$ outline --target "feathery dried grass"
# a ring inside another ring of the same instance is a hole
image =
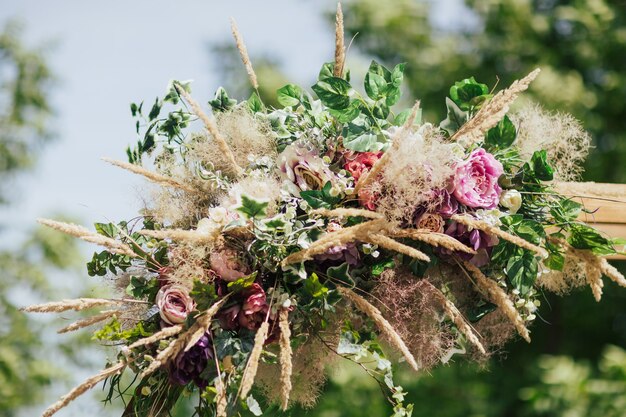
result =
[[[227,412],[227,408],[228,404],[227,395],[225,384],[220,374],[218,381],[215,385],[216,391],[216,417],[228,417]]]
[[[406,238],[418,240],[434,247],[442,247],[454,252],[458,251],[470,254],[476,254],[476,251],[448,235],[442,233],[438,233],[427,230],[413,229],[398,229],[393,232],[392,237],[399,238]]]
[[[281,407],[282,411],[286,411],[289,404],[289,398],[292,388],[291,378],[293,369],[292,362],[291,333],[288,317],[290,312],[286,309],[281,309],[279,313],[279,321],[280,337],[279,341],[280,347],[280,351],[279,360],[281,368],[280,378],[281,388]]]
[[[39,218],[36,222],[51,228],[75,237],[85,241],[99,245],[104,247],[108,250],[113,253],[134,257],[137,256],[128,245],[111,238],[93,232],[82,226],[74,224],[56,221],[48,219]]]
[[[336,17],[335,34],[335,62],[334,69],[333,73],[334,77],[342,77],[345,64],[345,56],[344,33],[344,22],[342,8],[340,2],[337,5]]]
[[[280,183],[274,178],[262,176],[249,176],[234,184],[226,195],[220,200],[220,205],[232,211],[241,204],[241,196],[244,195],[250,198],[269,203],[266,209],[267,216],[272,216],[277,213],[280,197]]]
[[[138,340],[126,347],[130,350],[143,346],[151,344],[167,338],[172,337],[176,335],[182,331],[183,327],[182,325],[175,325],[173,326],[167,327],[147,337]]]
[[[235,20],[231,17],[231,27],[232,33],[236,43],[236,46],[239,52],[247,73],[252,86],[256,91],[259,87],[257,77],[250,60],[243,38],[240,33],[237,27]]]
[[[202,243],[209,244],[214,242],[219,238],[220,233],[219,229],[214,231],[212,234],[208,234],[200,233],[194,230],[177,229],[145,230],[138,231],[142,235],[158,239],[170,239],[177,242],[196,243]]]
[[[49,407],[43,412],[42,417],[50,417],[66,406],[72,401],[92,388],[97,384],[109,377],[123,372],[126,366],[126,362],[120,362],[112,366],[89,378],[84,382],[71,390],[70,392],[65,395],[58,401]]]
[[[35,313],[46,313],[50,312],[57,313],[70,310],[79,311],[90,308],[122,303],[124,300],[101,299],[89,298],[78,298],[80,299],[64,300],[60,301],[34,305],[29,306],[21,309],[21,311]]]
[[[546,111],[540,105],[532,104],[524,107],[511,115],[512,121],[518,126],[518,132],[515,144],[519,149],[523,160],[530,160],[534,152],[539,149],[547,151],[548,160],[554,169],[554,178],[558,181],[570,181],[578,179],[583,170],[582,165],[588,154],[591,143],[591,137],[584,129],[579,121],[569,114],[559,112],[555,113]]]
[[[331,218],[336,217],[336,218],[353,217],[361,217],[373,219],[380,219],[384,217],[380,214],[369,210],[353,208],[339,208],[330,210],[321,208],[323,209],[316,209],[309,212],[309,214],[314,215],[318,215]]]
[[[530,344],[530,336],[523,319],[504,290],[494,281],[485,276],[479,268],[469,262],[463,261],[462,264],[464,269],[468,271],[475,280],[477,287],[485,291],[485,292],[490,301],[499,307],[515,327],[519,334]]]
[[[384,248],[400,253],[418,260],[426,262],[430,262],[430,258],[422,252],[412,247],[403,244],[382,234],[369,234],[364,240],[368,242],[372,243]]]
[[[174,187],[192,193],[198,191],[185,184],[178,181],[173,178],[146,169],[141,166],[105,157],[102,158],[102,160],[110,164],[142,176],[148,180],[156,184],[167,187]]]
[[[212,137],[214,142],[222,153],[222,160],[226,161],[228,165],[229,173],[239,176],[243,173],[243,169],[238,165],[231,150],[228,145],[225,139],[220,132],[214,120],[205,113],[200,106],[182,86],[176,84],[175,86],[178,92],[191,107],[194,113],[203,123],[205,127]]]
[[[470,216],[460,215],[455,215],[450,218],[455,221],[471,228],[480,230],[496,236],[516,245],[517,246],[531,251],[545,259],[549,256],[546,250],[519,237],[506,232],[495,226],[483,221],[475,219]]]
[[[609,263],[604,257],[600,261],[600,267],[603,274],[622,287],[626,287],[626,279],[616,268],[609,264]]]
[[[372,319],[379,329],[389,341],[403,356],[407,362],[414,370],[418,371],[419,367],[413,355],[410,351],[401,337],[391,325],[383,316],[379,309],[351,290],[344,287],[337,287],[340,294],[366,315]]]
[[[487,131],[499,123],[508,111],[510,106],[520,93],[526,90],[539,73],[541,69],[536,69],[522,79],[514,81],[509,88],[498,92],[490,101],[483,105],[476,115],[472,119],[467,122],[453,135],[451,139],[459,142],[466,146],[483,140]]]
[[[58,334],[61,334],[75,331],[101,322],[117,314],[120,310],[111,310],[107,311],[104,311],[99,314],[83,319],[74,322],[69,325],[62,328],[57,331]]]
[[[242,377],[240,397],[243,401],[247,397],[254,383],[264,344],[268,334],[269,326],[268,321],[262,323],[255,336],[254,345],[249,358]]]
[[[202,337],[208,330],[211,324],[213,318],[229,297],[226,296],[214,304],[199,317],[189,331],[186,337],[187,341],[184,351],[186,352],[190,350]]]

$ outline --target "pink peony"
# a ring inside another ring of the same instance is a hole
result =
[[[480,148],[473,151],[468,159],[458,165],[452,181],[454,188],[453,194],[460,203],[473,208],[480,208],[491,209],[498,205],[501,188],[498,184],[498,179],[503,173],[503,168],[501,163],[483,149]]]
[[[189,313],[195,309],[195,303],[189,294],[187,288],[179,285],[166,285],[161,287],[156,296],[156,303],[163,321],[171,325],[183,323],[186,319]]]
[[[223,280],[231,282],[243,277],[249,275],[248,268],[239,260],[237,251],[228,248],[210,254],[210,267]]]
[[[376,162],[383,156],[383,152],[360,152],[355,155],[350,156],[346,155],[346,161],[347,161],[344,165],[344,169],[348,171],[353,177],[355,182],[357,182],[361,176],[371,169]]]

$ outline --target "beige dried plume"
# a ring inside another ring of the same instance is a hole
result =
[[[143,346],[151,344],[170,337],[174,336],[182,331],[183,325],[178,324],[173,326],[167,327],[147,337],[138,340],[128,346],[127,347],[127,351]]]
[[[232,33],[236,43],[236,46],[239,52],[247,73],[252,86],[256,91],[259,87],[257,77],[250,60],[245,44],[241,35],[238,29],[234,18],[231,18],[231,27]]]
[[[526,90],[539,73],[541,69],[536,69],[522,79],[514,81],[509,88],[499,92],[478,111],[474,117],[467,122],[453,135],[451,139],[467,145],[477,142],[482,141],[487,131],[497,125],[502,119],[508,111],[510,106],[515,100],[519,94]]]
[[[240,390],[240,399],[245,400],[253,386],[262,352],[264,344],[268,334],[269,329],[269,325],[267,321],[262,323],[255,336],[254,342],[254,346],[252,350],[243,374]]]
[[[406,238],[421,241],[433,247],[442,247],[454,252],[458,251],[470,254],[476,254],[476,251],[450,236],[442,233],[433,232],[429,230],[413,229],[398,229],[393,231],[391,236],[395,238]]]
[[[368,210],[355,208],[338,208],[330,210],[321,208],[322,209],[316,209],[309,212],[310,215],[318,215],[331,218],[357,217],[361,217],[373,219],[382,219],[384,216],[376,212]]]
[[[70,332],[78,330],[101,322],[117,314],[120,310],[107,310],[109,311],[104,311],[99,314],[83,319],[74,322],[69,325],[62,328],[57,331],[57,333],[61,334]]]
[[[333,73],[334,77],[342,77],[345,64],[345,56],[344,33],[344,23],[343,14],[342,10],[341,3],[338,2],[337,7],[336,17],[335,36],[335,61]]]
[[[66,406],[72,401],[92,388],[100,382],[114,375],[121,374],[127,365],[125,362],[120,362],[87,379],[86,381],[74,388],[68,393],[60,398],[61,399],[49,407],[43,412],[42,417],[50,417]]]
[[[341,295],[349,301],[357,308],[371,318],[380,330],[394,347],[399,350],[407,362],[416,372],[420,369],[414,357],[400,336],[387,320],[383,316],[379,309],[374,306],[362,297],[346,287],[337,287],[337,288]]]
[[[233,173],[237,176],[243,174],[243,170],[237,163],[232,152],[223,136],[220,132],[213,118],[209,117],[202,109],[198,102],[194,100],[188,92],[180,84],[175,84],[176,89],[180,95],[191,107],[194,114],[200,119],[222,153],[224,158],[229,165]]]
[[[177,188],[192,193],[197,191],[187,185],[180,182],[171,177],[148,170],[139,165],[129,163],[105,157],[101,157],[102,160],[112,165],[126,170],[138,175],[140,175],[152,182],[161,186]]]
[[[170,239],[174,241],[180,242],[203,243],[214,243],[220,235],[220,230],[216,228],[208,233],[201,233],[194,230],[178,229],[145,230],[138,231],[140,234],[146,236],[158,239]]]
[[[490,301],[498,306],[509,320],[513,324],[520,335],[530,344],[530,335],[528,330],[525,325],[524,321],[515,307],[513,303],[504,290],[494,281],[485,276],[479,268],[469,262],[463,261],[457,261],[464,269],[469,272],[474,279],[477,287],[485,292]]]
[[[281,384],[281,407],[282,411],[286,411],[289,404],[289,399],[292,388],[291,375],[292,377],[292,362],[291,333],[288,319],[289,311],[283,308],[279,313],[279,322],[280,336],[279,340],[280,350],[279,360],[281,367],[280,380]]]
[[[133,250],[127,245],[114,239],[101,235],[82,226],[74,224],[56,221],[48,219],[39,218],[36,222],[51,228],[75,237],[85,241],[105,247],[110,252],[131,257],[137,257]]]
[[[80,299],[65,300],[34,305],[29,306],[21,309],[21,311],[33,313],[46,313],[50,312],[57,313],[71,310],[78,311],[90,308],[123,303],[124,300],[101,299],[91,298],[78,298]]]

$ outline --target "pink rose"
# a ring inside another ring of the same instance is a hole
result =
[[[353,177],[355,182],[357,182],[361,176],[370,170],[373,166],[382,156],[384,152],[361,152],[351,156],[346,155],[346,159],[347,161],[344,165],[344,169],[348,171]]]
[[[452,181],[454,188],[453,195],[460,203],[473,208],[480,208],[491,209],[498,205],[501,188],[498,184],[498,179],[503,173],[503,165],[483,149],[480,148],[473,151],[467,160],[457,165],[455,174]]]
[[[163,321],[171,325],[183,323],[186,319],[189,313],[195,309],[195,303],[189,294],[187,288],[179,285],[166,285],[161,287],[156,296],[156,303]]]
[[[221,279],[231,282],[243,277],[249,275],[248,268],[239,260],[237,251],[227,248],[220,251],[211,253],[210,256],[210,266],[213,271],[218,274]]]

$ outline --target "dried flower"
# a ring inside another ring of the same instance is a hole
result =
[[[189,294],[187,288],[179,285],[166,285],[161,287],[156,296],[156,301],[162,320],[171,325],[183,323],[186,319],[188,314],[195,309],[195,303]]]
[[[453,180],[454,189],[453,194],[459,202],[469,207],[476,208],[485,208],[490,209],[496,207],[499,201],[501,189],[498,183],[498,179],[504,172],[502,164],[495,159],[493,155],[488,153],[484,149],[480,148],[473,151],[467,160],[457,165]]]
[[[419,229],[426,229],[438,233],[443,233],[445,223],[441,215],[437,214],[428,213],[424,213],[419,216],[415,222],[416,227]]]

